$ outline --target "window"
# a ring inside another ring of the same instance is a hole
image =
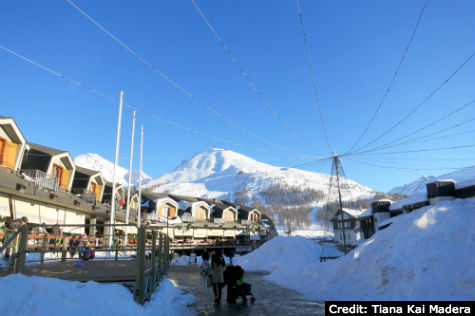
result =
[[[58,183],[62,183],[63,169],[60,165],[54,164],[53,163],[52,176],[58,179]]]
[[[93,182],[91,182],[89,187],[89,191],[94,192],[96,192],[96,188],[97,184]]]
[[[169,217],[170,215],[170,208],[168,207],[161,207],[161,216],[165,217]]]

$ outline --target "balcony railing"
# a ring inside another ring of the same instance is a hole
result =
[[[59,183],[59,179],[57,177],[53,177],[39,170],[24,170],[23,173],[33,181],[35,185],[35,188],[40,188],[50,190],[56,193],[58,192]]]
[[[155,222],[163,221],[163,217],[160,216],[156,214],[147,214],[146,213],[145,218],[146,221]]]
[[[93,192],[86,189],[80,188],[72,188],[71,191],[72,193],[77,195],[83,199],[85,201],[91,203],[95,203],[96,201],[96,194]]]

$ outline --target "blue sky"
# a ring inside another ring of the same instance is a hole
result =
[[[311,158],[336,152],[345,154],[363,132],[381,100],[398,65],[426,0],[390,1],[320,1],[300,0],[323,116],[331,147],[326,144],[316,103],[297,8],[295,1],[196,1],[233,55],[278,115],[307,146],[298,141],[269,110],[243,77],[204,22],[190,0],[166,1],[74,1],[80,8],[150,63],[214,110],[267,141],[263,141],[219,118],[158,75],[118,44],[65,1],[1,1],[0,6],[0,44],[57,72],[117,99],[121,90],[125,90],[125,102],[140,109],[137,113],[137,126],[145,125],[144,171],[154,177],[170,171],[183,160],[209,146],[225,147],[266,163],[289,167],[311,162],[300,167],[310,171],[330,172],[331,161]],[[0,115],[14,117],[28,141],[69,151],[73,156],[93,152],[113,161],[118,104],[56,76],[0,49]],[[475,51],[475,1],[432,0],[427,5],[412,43],[389,93],[369,130],[356,148],[373,140],[399,121],[425,99]],[[439,175],[456,168],[474,165],[475,155],[474,147],[406,153],[409,151],[474,145],[473,103],[448,118],[402,141],[436,133],[421,140],[370,153],[342,157],[343,167],[348,177],[381,191],[409,182],[421,175]],[[472,58],[456,75],[406,120],[389,133],[364,149],[370,149],[405,136],[474,100],[475,82],[475,58]],[[132,109],[124,107],[119,164],[127,168],[131,131]],[[150,113],[212,136],[226,139],[230,142],[190,132],[151,117]],[[136,158],[140,133],[136,133]]]

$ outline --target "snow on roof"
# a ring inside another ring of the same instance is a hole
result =
[[[466,179],[461,181],[457,181],[455,184],[455,188],[457,189],[468,186],[475,185],[475,174],[474,177],[470,179]]]
[[[454,182],[455,184],[456,181],[452,179],[439,179],[436,181],[434,182]]]
[[[371,207],[367,209],[362,212],[359,216],[359,218],[366,217],[372,215],[372,209]]]
[[[361,215],[362,211],[359,209],[353,209],[347,208],[343,208],[343,211],[349,215],[353,217],[357,218]]]
[[[378,224],[378,228],[380,228],[392,223],[398,218],[396,217],[389,217]]]
[[[390,199],[386,199],[388,198],[384,199],[379,199],[375,202],[387,202],[391,203],[394,202]]]
[[[393,202],[390,206],[390,210],[393,210],[400,209],[405,205],[413,204],[415,203],[427,201],[427,194],[425,193],[416,193],[406,198],[399,200]]]

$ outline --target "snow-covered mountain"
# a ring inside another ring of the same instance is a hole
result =
[[[74,158],[74,164],[81,167],[90,169],[100,171],[106,180],[107,181],[112,182],[113,178],[113,172],[114,164],[106,159],[96,154],[89,153],[87,154],[81,155]],[[118,166],[116,170],[116,181],[122,185],[127,186],[128,182],[128,169]],[[132,173],[131,183],[134,185],[137,185],[139,181],[139,170],[133,170]],[[146,174],[142,171],[142,185],[148,181],[152,178]]]
[[[232,199],[231,193],[243,190],[248,197],[255,196],[260,191],[277,186],[303,191],[307,189],[328,193],[330,175],[288,168],[274,166],[257,161],[246,156],[229,150],[213,148],[207,148],[184,161],[173,171],[149,182],[144,186],[156,192],[163,192],[167,191],[175,194],[227,199]],[[375,192],[371,189],[348,179],[348,184],[353,198],[371,198]]]
[[[467,167],[469,168],[464,168],[439,176],[423,176],[412,182],[408,184],[396,187],[389,191],[389,193],[397,193],[405,195],[421,194],[426,192],[426,184],[435,181],[445,179],[452,179],[456,181],[456,186],[459,187],[475,184],[475,167]]]

